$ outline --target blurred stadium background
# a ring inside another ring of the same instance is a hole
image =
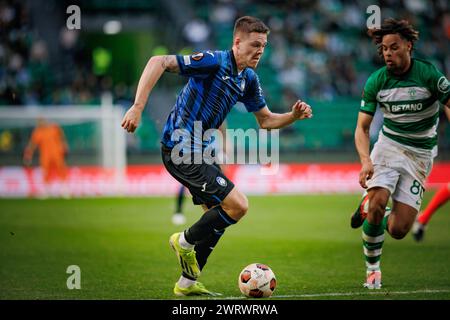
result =
[[[151,95],[140,127],[134,135],[121,133],[119,125],[121,115],[132,103],[139,77],[149,57],[160,54],[189,53],[204,49],[230,49],[233,23],[237,17],[245,14],[257,16],[265,21],[271,29],[268,46],[257,71],[270,109],[284,113],[297,97],[307,101],[314,107],[314,120],[298,123],[280,132],[280,159],[282,163],[339,163],[354,164],[358,161],[353,142],[353,134],[363,87],[368,75],[382,65],[374,45],[366,35],[366,9],[373,1],[322,0],[318,1],[229,1],[121,0],[37,1],[0,0],[0,136],[1,196],[18,196],[35,194],[29,184],[39,183],[39,173],[20,170],[22,155],[38,114],[62,124],[70,149],[67,159],[70,166],[80,170],[71,172],[71,176],[86,177],[85,182],[91,186],[93,180],[126,184],[133,172],[140,176],[159,177],[156,190],[149,181],[141,179],[140,185],[148,185],[139,193],[144,195],[161,190],[161,183],[168,183],[170,192],[176,187],[155,164],[160,164],[159,147],[160,133],[177,94],[186,80],[175,75],[164,75]],[[420,40],[414,55],[431,61],[448,76],[450,69],[449,41],[450,33],[450,17],[447,1],[378,1],[383,17],[408,18],[420,31]],[[292,173],[301,170],[311,171],[309,180],[317,173],[330,174],[330,170],[339,176],[354,177],[359,167],[346,168],[335,165],[328,169],[320,166],[313,167],[282,167]],[[435,163],[444,163],[450,159],[450,127],[442,114],[439,132],[439,155]],[[228,128],[257,128],[254,117],[243,112],[238,104],[228,117]],[[81,8],[81,30],[68,30],[65,20],[71,15],[65,11],[73,3]],[[371,134],[372,138],[376,138],[381,119],[377,114]],[[357,189],[356,180],[347,182],[345,191]],[[445,178],[433,176],[431,180],[438,184]],[[319,175],[315,184],[326,183]],[[86,172],[85,166],[100,168]],[[108,168],[117,171],[114,179],[111,173]],[[116,189],[105,193],[115,194]]]

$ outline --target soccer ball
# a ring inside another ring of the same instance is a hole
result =
[[[240,291],[246,296],[249,297],[259,298],[264,297],[270,297],[275,289],[276,287],[276,279],[274,274],[272,270],[266,265],[258,263],[254,263],[245,267],[242,271],[239,276],[238,283]]]

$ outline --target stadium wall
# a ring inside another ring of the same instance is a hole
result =
[[[323,163],[317,164],[312,163],[308,164],[281,164],[276,175],[261,175],[261,167],[256,165],[230,165],[226,167],[226,174],[243,192],[250,195],[289,194],[342,193],[358,193],[362,191],[358,183],[360,165],[356,163]],[[167,172],[163,166],[159,165],[136,165],[128,166],[124,176],[118,181],[115,169],[107,169],[97,166],[70,167],[67,185],[67,189],[72,197],[135,196],[172,196],[177,192],[179,184]],[[61,196],[61,190],[65,189],[60,182],[54,181],[45,190],[43,182],[41,169],[7,166],[0,168],[0,197],[8,197],[19,198],[48,196],[53,197]],[[450,162],[435,163],[426,185],[426,189],[434,189],[450,181]]]

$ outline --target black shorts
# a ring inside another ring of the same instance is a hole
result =
[[[188,188],[193,197],[193,203],[197,205],[205,204],[209,208],[210,208],[221,203],[234,187],[233,182],[226,177],[218,164],[208,164],[203,162],[200,164],[186,164],[182,163],[178,164],[173,163],[171,159],[171,149],[162,146],[162,161],[168,172],[177,180],[186,187]]]

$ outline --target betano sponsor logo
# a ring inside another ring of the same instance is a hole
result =
[[[421,111],[423,108],[423,104],[421,103],[413,103],[409,104],[401,104],[389,106],[387,104],[387,108],[390,109],[390,112],[395,113],[399,113],[407,111]]]

